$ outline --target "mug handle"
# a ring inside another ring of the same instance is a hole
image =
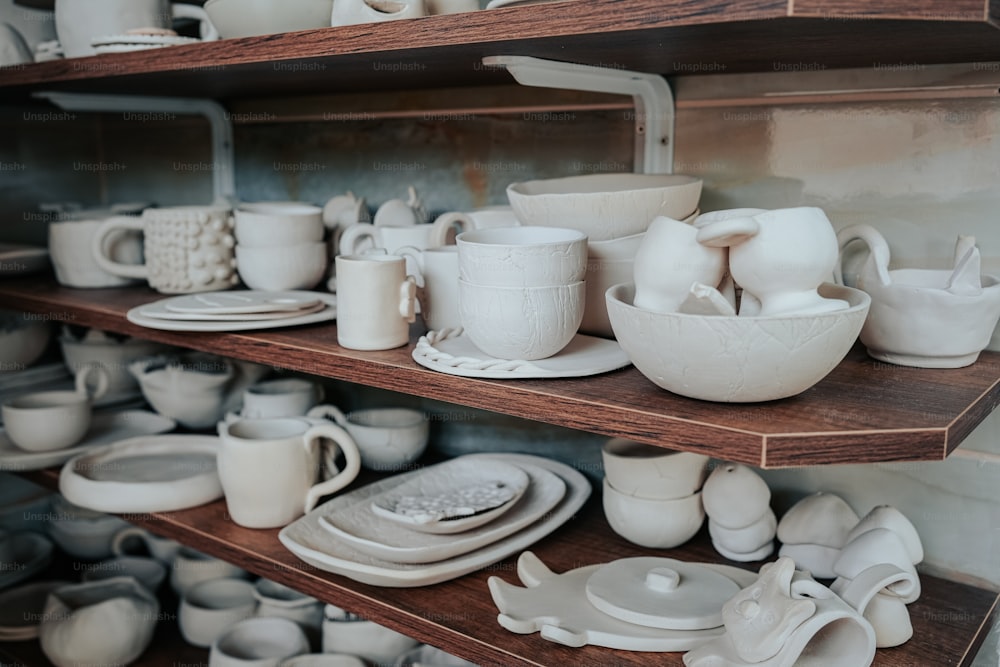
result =
[[[435,219],[430,235],[429,243],[429,247],[438,247],[449,245],[448,235],[451,230],[457,228],[455,236],[459,233],[475,229],[474,221],[470,217],[463,213],[459,212],[446,212]],[[451,243],[454,246],[454,236]]]
[[[215,41],[220,39],[220,35],[205,11],[200,7],[188,4],[180,4],[174,3],[170,5],[173,18],[192,18],[200,22],[199,33],[202,41]]]
[[[113,554],[117,556],[132,555],[125,550],[125,541],[131,538],[137,538],[141,540],[145,546],[147,543],[148,534],[146,530],[137,526],[127,526],[115,533],[111,540],[110,547]]]
[[[313,407],[307,412],[306,416],[310,418],[321,419],[333,419],[337,425],[344,427],[347,423],[347,419],[343,412],[333,404],[321,404]]]
[[[401,316],[406,322],[411,323],[415,322],[416,316],[416,303],[417,283],[413,276],[408,275],[400,287],[400,293],[399,312]]]
[[[357,247],[360,241],[369,237],[375,246],[379,246],[381,242],[380,236],[376,227],[371,223],[356,223],[347,227],[344,231],[340,239],[340,254],[345,255],[355,255],[359,252]]]
[[[106,253],[106,249],[111,246],[104,241],[115,231],[129,230],[144,231],[144,223],[142,218],[122,217],[110,217],[100,225],[91,240],[91,255],[100,268],[110,274],[126,278],[143,279],[148,279],[148,269],[145,264],[129,265],[113,261]]]
[[[394,255],[411,258],[413,262],[418,268],[417,282],[419,286],[425,285],[423,258],[422,250],[414,246],[402,246],[394,251]]]
[[[102,397],[106,394],[109,387],[109,376],[106,370],[96,362],[92,362],[81,367],[75,377],[75,389],[76,393],[85,395],[91,401],[95,401]],[[96,374],[96,379],[97,385],[92,394],[89,390],[89,382],[91,374]]]
[[[313,486],[308,490],[304,503],[304,512],[309,513],[322,497],[337,492],[352,482],[357,477],[361,467],[361,457],[356,443],[346,430],[335,424],[330,423],[313,426],[303,436],[303,445],[307,453],[311,453],[314,447],[322,447],[321,438],[327,438],[334,441],[340,448],[345,457],[344,469],[328,479]]]

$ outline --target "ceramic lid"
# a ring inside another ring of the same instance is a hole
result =
[[[658,557],[638,557],[617,560],[600,567],[586,582],[587,599],[600,611],[620,620],[648,627],[678,630],[695,630],[722,626],[722,606],[741,589],[732,579],[699,564]]]

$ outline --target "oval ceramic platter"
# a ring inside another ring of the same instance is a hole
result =
[[[374,503],[389,496],[405,494],[407,484],[413,493],[414,483],[435,481],[430,486],[441,488],[449,484],[458,487],[466,483],[462,478],[469,475],[469,469],[476,468],[488,475],[494,465],[485,466],[480,462],[466,460],[461,458],[387,479],[375,484],[384,490],[375,497],[348,506],[339,511],[328,511],[318,518],[322,526],[354,548],[378,558],[400,563],[430,563],[460,556],[498,541],[532,524],[559,503],[566,493],[566,483],[557,475],[536,465],[521,463],[522,469],[529,478],[524,495],[508,510],[493,520],[478,527],[454,534],[431,534],[407,529],[396,521],[383,518],[373,510]]]
[[[220,441],[216,436],[177,434],[134,437],[76,457],[66,463],[60,473],[59,489],[65,498],[76,505],[101,512],[125,513],[168,512],[197,506],[216,500],[224,495],[217,472],[216,459]]]
[[[627,367],[631,362],[617,341],[580,334],[576,335],[565,348],[552,357],[533,361],[500,359],[487,355],[477,348],[463,332],[462,327],[429,332],[419,339],[412,353],[413,359],[422,366],[448,374],[475,378],[508,379],[551,378],[590,376]]]
[[[305,562],[319,569],[338,574],[363,583],[389,587],[415,587],[429,585],[452,579],[482,568],[524,549],[546,536],[572,517],[584,503],[591,493],[590,483],[581,473],[569,466],[550,459],[527,454],[472,454],[461,458],[480,462],[486,468],[493,460],[524,467],[535,466],[556,474],[566,484],[566,493],[555,507],[529,526],[495,542],[461,555],[427,564],[406,564],[378,558],[354,548],[325,529],[320,522],[320,517],[358,502],[370,502],[373,496],[385,489],[376,483],[336,497],[281,530],[278,536],[283,545]]]
[[[4,431],[0,428],[0,471],[23,471],[40,469],[62,464],[71,458],[94,450],[119,440],[144,435],[153,435],[172,431],[176,426],[176,421],[146,410],[124,410],[116,412],[95,413],[92,418],[90,428],[79,443],[71,447],[54,451],[34,452],[22,450],[12,443]]]

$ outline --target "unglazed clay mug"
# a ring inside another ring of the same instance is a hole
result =
[[[243,394],[243,404],[240,415],[246,418],[271,418],[304,416],[309,410],[324,398],[323,388],[317,383],[300,378],[279,378],[256,383],[245,390]]]
[[[238,419],[232,422],[220,422],[218,426],[221,444],[218,460],[219,475],[230,516],[235,523],[250,528],[272,528],[284,526],[312,509],[322,497],[337,492],[355,479],[361,467],[360,453],[352,437],[342,428],[332,423],[316,424],[305,419],[275,418],[271,419]],[[322,456],[322,437],[332,440],[343,452],[346,463],[338,474],[317,484]]]
[[[418,268],[418,280],[421,284],[418,293],[418,299],[421,305],[421,314],[428,328],[432,330],[440,330],[461,325],[458,307],[458,282],[459,278],[458,259],[458,248],[454,244],[420,250],[414,247],[404,247],[397,250],[398,254],[413,260]]]
[[[48,229],[48,246],[56,277],[60,284],[76,288],[99,288],[120,286],[133,283],[137,279],[131,279],[112,274],[102,270],[95,260],[91,251],[92,239],[106,218],[100,219],[60,221],[50,223]],[[123,231],[107,235],[103,241],[102,253],[117,263],[128,265],[142,264],[142,242],[140,233]]]
[[[91,248],[95,261],[105,272],[128,278],[146,279],[151,287],[163,293],[174,294],[224,290],[239,283],[234,252],[235,241],[232,231],[233,223],[230,208],[215,206],[189,206],[145,210],[140,218],[112,218],[103,223],[93,237]],[[138,230],[143,232],[145,263],[140,265],[126,265],[115,262],[105,254],[105,238],[119,230]]]
[[[339,255],[335,261],[338,280],[337,329],[338,343],[345,348],[361,350],[386,350],[406,345],[409,340],[409,324],[415,321],[416,281],[412,275],[407,275],[405,257],[372,253],[361,255]]]

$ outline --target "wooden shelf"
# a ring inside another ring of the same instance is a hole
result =
[[[524,55],[665,74],[720,73],[755,71],[812,71],[848,67],[912,67],[922,64],[1000,60],[1000,34],[997,29],[1000,4],[995,0],[797,0],[568,0],[560,2],[383,23],[328,28],[145,51],[8,67],[0,69],[0,101],[17,100],[35,89],[226,98],[510,83],[507,73],[483,69],[482,56],[505,54]]]
[[[943,460],[1000,402],[1000,353],[984,352],[977,363],[964,369],[932,370],[901,367],[874,361],[857,346],[825,380],[798,396],[768,403],[746,404],[711,403],[677,396],[656,387],[633,368],[587,378],[536,380],[489,380],[462,378],[426,369],[411,359],[412,345],[388,351],[360,352],[337,346],[335,324],[243,333],[177,333],[134,326],[124,318],[128,309],[163,297],[147,288],[82,290],[60,287],[49,277],[0,281],[0,307],[31,312],[51,321],[87,326],[260,363],[611,436],[618,436],[667,447],[705,453],[717,458],[768,468],[831,464]]]
[[[501,628],[496,620],[497,611],[488,593],[487,578],[496,575],[516,585],[515,556],[458,579],[428,587],[389,588],[366,585],[315,568],[299,560],[279,543],[276,530],[243,529],[227,519],[225,504],[222,500],[182,512],[124,516],[131,522],[238,565],[251,572],[285,584],[479,664],[506,667],[580,665],[652,666],[681,667],[681,653],[639,653],[591,647],[572,649],[543,640],[537,635],[516,635]],[[921,575],[922,595],[909,609],[915,637],[901,647],[877,651],[874,667],[932,666],[953,667],[970,664],[989,629],[999,594],[933,577]],[[612,532],[603,516],[599,496],[594,496],[576,517],[531,548],[555,573],[625,557],[656,555],[696,562],[726,562],[712,549],[706,531],[690,543],[674,550],[652,550],[633,546]],[[50,488],[58,488],[58,469],[23,474]],[[744,564],[744,568],[756,571],[761,563]]]

